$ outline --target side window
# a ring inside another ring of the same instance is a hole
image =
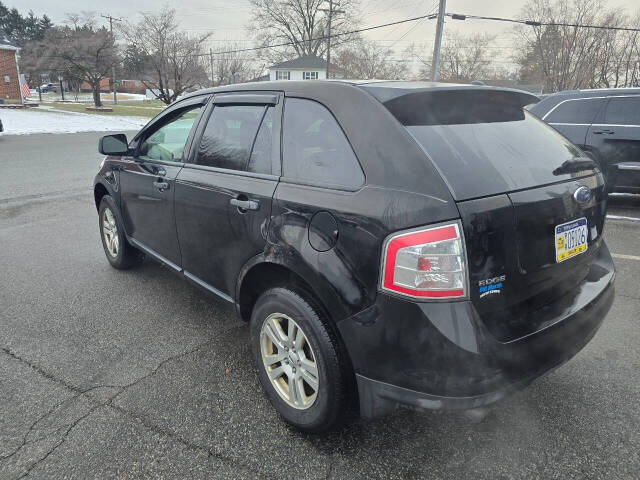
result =
[[[606,110],[604,124],[620,125],[640,125],[640,97],[616,97],[610,99],[609,103]]]
[[[328,109],[315,101],[293,98],[288,98],[285,104],[283,142],[283,176],[288,179],[307,184],[325,184],[331,186],[354,188],[360,187],[364,182],[364,176],[357,159],[341,128]]]
[[[246,170],[250,172],[259,173],[272,173],[272,159],[275,110],[273,107],[269,107],[266,112],[259,130],[256,137]]]
[[[199,104],[178,112],[175,117],[171,118],[169,121],[148,136],[141,144],[139,150],[139,157],[145,159],[151,160],[174,161],[178,162],[182,160],[182,155],[191,129],[203,106]]]
[[[234,105],[232,106],[216,106],[209,119],[201,139],[196,158],[195,163],[213,167],[244,171],[250,168],[254,171],[266,168],[267,162],[263,150],[266,136],[270,136],[271,132],[269,126],[273,126],[273,116],[270,117],[270,124],[261,129],[259,150],[255,156],[251,155],[254,139],[257,143],[256,134],[265,114],[266,107],[262,105]],[[270,154],[267,171],[262,171],[259,173],[271,173]]]
[[[592,124],[604,101],[601,97],[594,99],[583,99],[569,100],[558,105],[544,120],[548,123]]]

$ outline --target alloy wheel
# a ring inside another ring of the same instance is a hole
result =
[[[305,333],[295,321],[286,315],[279,313],[275,313],[270,315],[264,320],[260,335],[260,348],[264,367],[273,387],[282,399],[291,407],[303,410],[312,406],[316,399],[319,388],[318,368],[312,347]]]
[[[117,257],[119,249],[119,240],[116,222],[113,213],[110,208],[105,208],[103,213],[102,224],[103,235],[105,240],[105,244],[108,252],[113,258]]]

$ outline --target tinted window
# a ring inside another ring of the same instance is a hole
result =
[[[290,98],[285,103],[283,143],[283,176],[302,183],[313,184],[322,184],[339,187],[356,188],[364,184],[364,176],[354,153],[338,123],[329,111],[319,103],[309,100]]]
[[[246,170],[251,172],[260,173],[272,173],[273,130],[274,131],[275,108],[268,108],[261,125],[254,143],[250,158]]]
[[[390,110],[402,123],[423,148],[449,185],[455,198],[461,200],[513,191],[556,182],[571,178],[582,172],[569,172],[559,168],[565,161],[583,157],[580,151],[552,128],[518,105],[517,101],[487,93],[480,92],[457,96],[444,93],[422,93],[412,97],[410,102],[393,101]]]
[[[589,124],[593,122],[595,117],[603,103],[605,99],[578,99],[576,100],[569,100],[558,105],[544,120],[549,123],[578,123]]]
[[[201,139],[195,163],[213,167],[237,170],[246,170],[249,160],[252,146],[259,126],[265,112],[265,106],[253,105],[249,106],[216,106],[209,119]]]
[[[182,154],[192,127],[203,105],[198,105],[179,112],[165,124],[152,133],[144,140],[139,149],[139,157],[144,159],[170,161],[182,161]]]
[[[618,97],[616,98],[611,98],[607,107],[605,117],[605,124],[624,125],[640,125],[640,97]]]

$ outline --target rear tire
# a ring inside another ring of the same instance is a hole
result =
[[[99,227],[103,248],[108,261],[115,269],[127,269],[142,262],[144,258],[144,254],[128,243],[124,234],[124,228],[114,201],[111,196],[106,195],[102,197],[99,208]]]
[[[332,429],[342,424],[349,409],[348,394],[348,363],[335,334],[319,311],[300,295],[292,290],[278,287],[266,291],[257,300],[252,313],[250,325],[250,340],[256,372],[266,395],[284,420],[300,430],[308,432],[320,432]]]

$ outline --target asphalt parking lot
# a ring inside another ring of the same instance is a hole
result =
[[[484,421],[475,424],[461,414],[404,411],[372,422],[355,421],[342,430],[317,437],[298,434],[278,419],[263,395],[250,363],[247,326],[237,319],[229,306],[198,290],[150,260],[129,273],[113,270],[104,258],[97,227],[97,217],[90,188],[100,157],[96,150],[98,133],[65,135],[0,136],[0,478],[216,478],[560,478],[638,478],[640,460],[640,221],[608,219],[605,235],[617,266],[616,301],[601,330],[587,347],[566,365],[491,409]],[[640,217],[640,197],[611,197],[610,214],[622,217]]]

